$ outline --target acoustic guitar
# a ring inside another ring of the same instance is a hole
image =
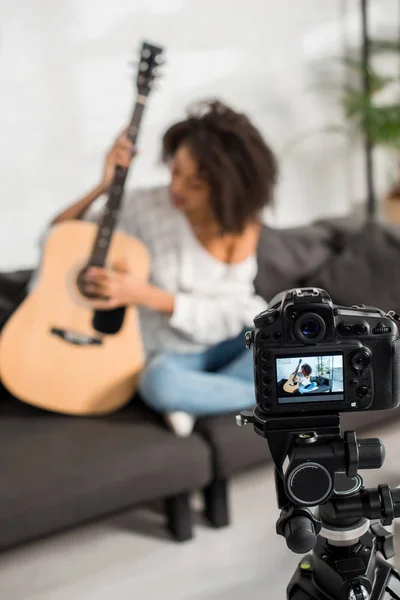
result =
[[[0,367],[2,383],[15,397],[29,404],[48,410],[75,415],[105,414],[117,410],[131,399],[135,391],[138,377],[144,365],[144,354],[137,308],[132,306],[103,311],[95,310],[92,305],[93,299],[84,292],[83,277],[88,267],[94,266],[118,269],[123,265],[132,271],[139,280],[147,280],[150,266],[149,252],[139,240],[114,230],[117,224],[128,169],[117,166],[100,224],[76,220],[66,221],[52,227],[45,245],[36,287],[21,304],[5,324],[0,339]],[[162,58],[162,48],[144,42],[141,48],[136,82],[137,92],[135,105],[127,134],[132,143],[136,142],[147,99]]]
[[[302,364],[302,359],[300,359],[298,364],[295,370],[290,376],[286,382],[283,387],[283,390],[288,393],[295,393],[298,389],[299,385],[296,381],[296,379],[301,362]]]

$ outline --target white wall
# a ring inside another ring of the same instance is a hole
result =
[[[140,138],[140,155],[130,176],[130,185],[150,185],[166,179],[167,174],[156,166],[159,138],[166,126],[182,116],[185,106],[193,100],[210,95],[219,97],[250,114],[282,159],[281,176],[273,222],[279,225],[307,222],[315,217],[346,213],[354,199],[363,195],[359,163],[350,162],[349,148],[343,139],[332,136],[315,138],[304,143],[288,154],[282,154],[285,144],[302,130],[337,121],[337,110],[333,100],[310,91],[320,61],[343,52],[343,35],[350,42],[359,39],[359,0],[145,0],[16,0],[9,2],[2,0],[0,31],[0,166],[0,270],[32,265],[38,260],[37,238],[52,216],[91,187],[99,177],[104,153],[114,136],[127,121],[134,98],[133,73],[126,64],[133,59],[143,38],[166,46],[167,60],[160,89],[151,96]],[[397,18],[397,0],[371,0],[373,28],[378,29]]]

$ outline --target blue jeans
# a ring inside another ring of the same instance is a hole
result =
[[[306,386],[299,386],[298,391],[301,394],[303,394],[311,391],[317,387],[317,383],[316,382],[312,382]]]
[[[253,353],[244,347],[244,332],[237,337],[220,343],[201,353],[187,354],[162,352],[154,356],[148,363],[140,378],[138,390],[144,402],[158,412],[184,411],[195,416],[212,415],[237,411],[253,407],[255,403],[255,396],[253,370]]]

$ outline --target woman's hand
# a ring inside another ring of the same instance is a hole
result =
[[[114,177],[115,169],[117,165],[128,168],[132,159],[137,153],[136,149],[127,137],[127,127],[116,139],[113,144],[106,157],[103,170],[103,175],[100,187],[106,192],[109,190]]]
[[[93,308],[99,310],[110,310],[118,307],[132,305],[143,306],[169,314],[172,314],[174,307],[174,296],[157,287],[136,279],[133,274],[128,271],[116,271],[95,267],[90,267],[87,272],[85,277],[86,281],[85,289],[88,293],[103,297],[101,299],[92,301]]]
[[[142,288],[145,284],[137,280],[135,280],[131,273],[123,271],[115,271],[103,268],[94,267],[90,267],[87,272],[85,277],[86,281],[85,289],[88,293],[97,295],[100,299],[94,301],[94,308],[101,309],[111,309],[132,304],[138,304],[141,296]]]

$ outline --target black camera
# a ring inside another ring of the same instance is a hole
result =
[[[275,481],[278,507],[282,510],[276,525],[276,532],[285,538],[289,548],[295,553],[312,552],[303,557],[287,588],[288,600],[311,600],[316,599],[361,600],[399,597],[400,575],[378,555],[378,550],[386,560],[394,556],[393,537],[384,527],[400,516],[400,489],[390,489],[386,483],[366,490],[358,470],[381,468],[385,457],[384,446],[378,438],[358,439],[356,432],[349,430],[341,434],[340,413],[347,411],[394,409],[400,402],[399,315],[392,311],[386,313],[378,308],[361,305],[348,307],[335,305],[326,291],[318,288],[286,290],[273,298],[268,309],[254,318],[255,329],[246,333],[246,345],[253,348],[255,385],[257,404],[252,411],[242,411],[237,417],[237,425],[253,424],[255,433],[267,440],[275,468]]]
[[[347,307],[334,305],[326,290],[316,288],[286,290],[273,298],[268,309],[254,318],[255,328],[246,334],[247,346],[253,345],[255,386],[258,411],[267,416],[291,414],[391,409],[400,404],[400,374],[399,337],[400,316],[392,311],[386,313],[378,308],[362,305]]]

